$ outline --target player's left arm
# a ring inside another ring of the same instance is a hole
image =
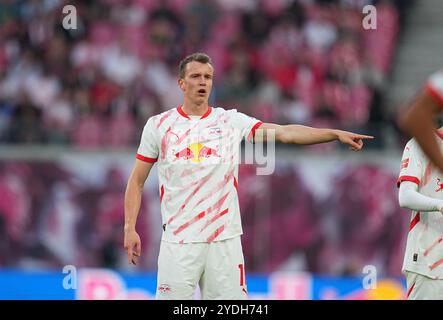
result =
[[[268,137],[274,137],[276,141],[283,143],[307,145],[323,143],[329,142],[337,140],[345,144],[349,145],[351,149],[357,151],[362,149],[364,139],[373,139],[373,136],[358,134],[351,132],[334,129],[317,128],[294,124],[286,125],[281,125],[270,123],[263,123],[256,131],[254,141],[267,140]]]

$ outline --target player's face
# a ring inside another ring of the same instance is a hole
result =
[[[192,61],[186,65],[185,74],[184,79],[179,79],[179,86],[183,91],[186,98],[193,103],[199,105],[206,102],[207,103],[212,87],[213,79],[213,75],[214,71],[212,66],[208,63],[201,63],[196,61]]]

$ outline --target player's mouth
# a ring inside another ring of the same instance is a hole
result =
[[[205,96],[207,92],[206,89],[199,89],[197,92],[199,96]]]

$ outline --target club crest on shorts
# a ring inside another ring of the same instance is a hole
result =
[[[157,290],[158,290],[159,293],[162,294],[170,293],[171,291],[171,289],[169,285],[167,284],[160,284]]]

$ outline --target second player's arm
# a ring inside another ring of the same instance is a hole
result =
[[[124,212],[125,210],[124,241],[124,246],[128,254],[128,262],[135,264],[134,256],[140,256],[141,252],[141,242],[138,234],[135,228],[138,215],[140,210],[144,184],[148,176],[153,165],[153,163],[146,162],[136,159],[133,169],[128,180],[125,195]]]
[[[408,181],[404,181],[400,183],[398,199],[400,207],[422,212],[438,211],[443,212],[443,200],[434,198],[421,194],[418,190],[418,186],[416,183]]]
[[[317,128],[294,124],[288,125],[281,125],[270,123],[263,123],[255,133],[256,141],[265,140],[269,135],[268,129],[275,135],[275,140],[283,143],[307,145],[323,143],[329,142],[337,140],[348,145],[354,150],[360,150],[363,145],[363,139],[373,139],[373,137],[335,129]]]
[[[407,111],[400,117],[400,125],[404,132],[415,138],[421,147],[423,151],[434,164],[443,172],[443,157],[440,152],[440,147],[439,147],[435,137],[435,124],[433,123],[433,119],[441,110],[441,108],[427,92],[421,92]]]

